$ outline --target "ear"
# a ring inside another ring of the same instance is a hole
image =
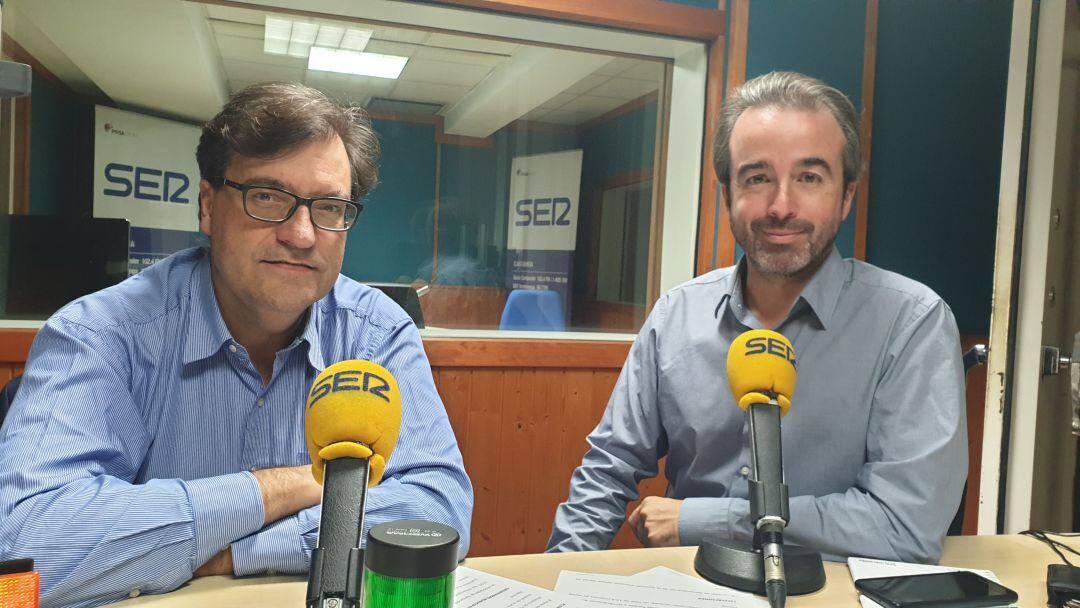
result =
[[[845,221],[850,212],[857,186],[857,182],[852,182],[846,186],[842,204],[842,216],[841,221]]]
[[[211,221],[212,211],[214,204],[214,196],[218,193],[207,180],[204,179],[199,182],[199,192],[198,203],[200,207],[199,220],[199,230],[208,236],[211,236]]]
[[[720,187],[720,193],[722,202],[726,209],[730,215],[731,207],[730,191],[727,184],[721,182]]]

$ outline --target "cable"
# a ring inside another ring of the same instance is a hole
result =
[[[1062,551],[1063,550],[1080,557],[1080,551],[1050,537],[1055,536],[1066,538],[1080,537],[1080,533],[1057,533],[1044,530],[1026,530],[1019,533],[1022,535],[1028,536],[1037,540],[1045,544],[1053,550],[1062,560],[1066,564],[1070,566],[1076,566],[1065,555]]]

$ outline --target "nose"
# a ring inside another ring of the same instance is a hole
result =
[[[767,212],[769,217],[784,220],[795,216],[797,208],[793,184],[791,180],[786,178],[780,178],[774,191],[774,194],[770,201]]]
[[[279,242],[298,249],[308,249],[314,246],[316,236],[315,232],[317,229],[312,222],[309,209],[301,205],[288,220],[278,225],[277,232],[277,238]]]

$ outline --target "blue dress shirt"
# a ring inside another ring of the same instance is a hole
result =
[[[835,248],[776,330],[792,341],[798,362],[798,379],[790,411],[782,420],[784,471],[791,498],[785,541],[819,550],[836,560],[850,555],[933,563],[941,557],[943,538],[958,507],[967,471],[967,454],[964,382],[958,331],[950,309],[933,291],[916,282],[858,261],[842,259]],[[627,503],[638,497],[638,481],[657,475],[659,458],[666,456],[667,497],[683,499],[679,520],[680,541],[687,546],[711,539],[752,540],[747,481],[751,464],[749,417],[736,406],[727,382],[726,361],[729,344],[742,332],[763,327],[743,301],[744,260],[738,266],[715,270],[675,288],[658,301],[635,342],[600,423],[587,439],[591,447],[571,479],[569,500],[558,507],[548,551],[605,549],[623,522]]]
[[[91,606],[140,593],[168,592],[190,579],[194,570],[230,544],[236,575],[268,572],[305,573],[318,533],[319,505],[265,526],[261,491],[250,470],[309,464],[304,427],[305,396],[314,379],[328,364],[347,359],[374,360],[393,373],[402,390],[403,414],[400,437],[380,484],[368,492],[366,527],[395,519],[418,518],[449,524],[461,534],[460,556],[468,551],[473,494],[452,429],[436,389],[418,331],[404,312],[382,293],[340,276],[329,294],[313,305],[297,339],[276,353],[271,380],[265,387],[243,346],[232,339],[215,302],[206,250],[190,249],[178,253],[118,285],[74,301],[48,320],[34,341],[17,397],[0,433],[0,558],[32,557],[42,577],[43,605]]]

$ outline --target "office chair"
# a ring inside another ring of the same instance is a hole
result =
[[[565,331],[566,325],[563,305],[559,292],[549,291],[518,289],[509,293],[500,321],[500,330]]]

